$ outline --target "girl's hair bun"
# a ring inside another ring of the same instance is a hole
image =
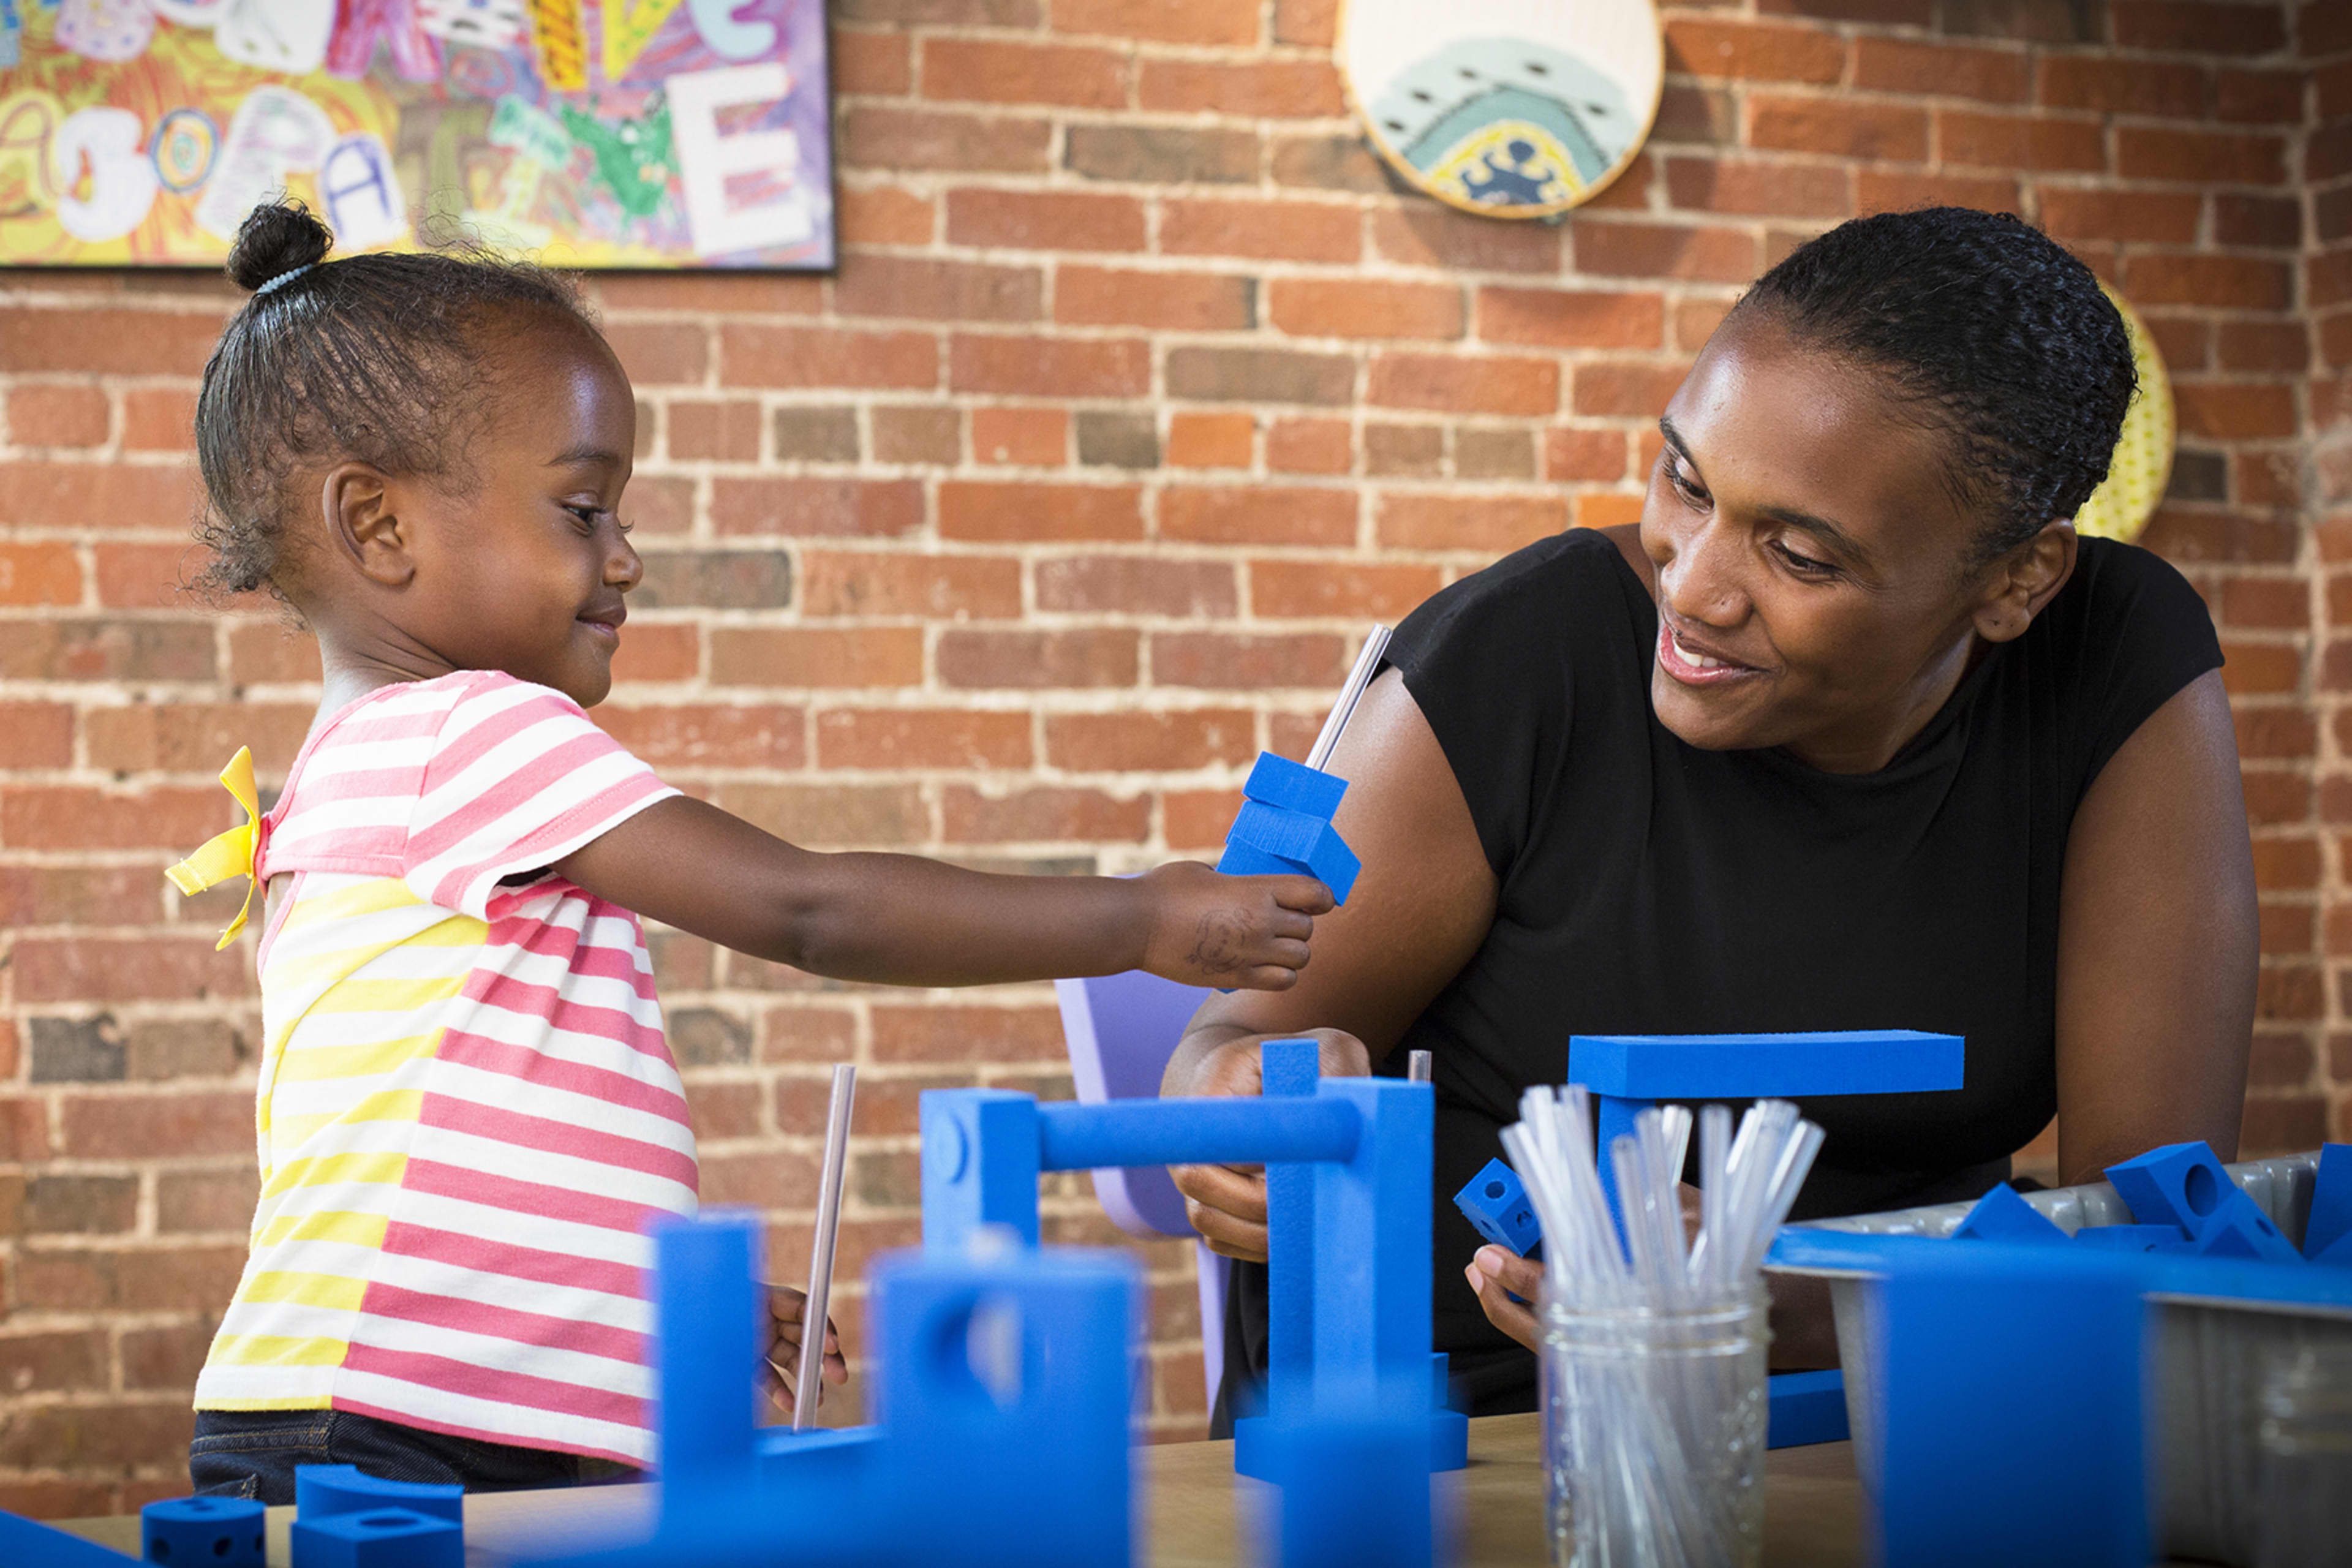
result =
[[[299,201],[283,199],[256,206],[241,224],[226,262],[226,273],[240,287],[250,291],[289,271],[319,262],[329,253],[334,241],[331,231]]]

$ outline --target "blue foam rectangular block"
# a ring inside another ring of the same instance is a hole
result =
[[[4,1510],[0,1510],[0,1561],[12,1568],[121,1568],[138,1561],[83,1538]]]
[[[1326,883],[1337,900],[1343,901],[1360,869],[1360,862],[1328,821],[1311,815],[1246,800],[1228,836],[1228,845],[1244,845],[1285,861]]]
[[[2315,1259],[2334,1247],[2340,1238],[2352,1232],[2352,1144],[2324,1144],[2315,1173],[2314,1190],[2305,1230],[2304,1256]]]
[[[1966,1058],[1961,1037],[1905,1030],[1677,1036],[1576,1036],[1571,1038],[1567,1081],[1585,1085],[1593,1094],[1635,1100],[1777,1098],[1943,1090],[1961,1088]]]
[[[2178,1226],[2193,1237],[2200,1237],[2213,1215],[2237,1188],[2208,1145],[2198,1141],[2162,1146],[2105,1169],[2105,1175],[2139,1223]]]
[[[2206,1257],[2236,1258],[2274,1262],[2302,1262],[2301,1255],[2248,1194],[2233,1186],[2229,1196],[2206,1220],[2190,1250]]]
[[[2033,1244],[2063,1243],[2068,1239],[2066,1233],[2006,1184],[1997,1184],[1984,1194],[1951,1233],[1954,1239],[2010,1241]]]
[[[382,1508],[312,1520],[298,1519],[292,1526],[291,1542],[294,1568],[464,1568],[465,1554],[461,1527],[446,1520],[426,1516],[405,1508]]]
[[[1454,1197],[1454,1205],[1483,1237],[1524,1257],[1541,1240],[1541,1227],[1517,1173],[1500,1160],[1491,1160]]]
[[[1261,752],[1244,784],[1244,795],[1247,800],[1307,814],[1328,821],[1333,816],[1348,787],[1348,781],[1270,752]]]
[[[1768,1448],[1795,1447],[1848,1440],[1851,1436],[1843,1371],[1836,1369],[1774,1374],[1768,1381]]]
[[[2188,1236],[2178,1227],[2172,1226],[2120,1224],[2102,1226],[2086,1226],[2075,1233],[2075,1244],[2091,1247],[2137,1253],[2183,1251],[2189,1246]]]

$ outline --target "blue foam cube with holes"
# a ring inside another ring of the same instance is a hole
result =
[[[2191,1249],[2200,1256],[2231,1258],[2279,1262],[2301,1260],[2301,1255],[2248,1194],[2233,1187],[2228,1198],[2208,1217]]]
[[[2205,1142],[2196,1142],[2163,1146],[2106,1169],[2106,1178],[2140,1224],[2172,1225],[2199,1238],[2230,1194],[2238,1189]]]
[[[214,1497],[192,1497],[152,1502],[141,1510],[142,1556],[148,1563],[168,1564],[202,1563],[222,1568],[262,1568],[266,1562],[265,1505],[255,1500]]]
[[[2031,1243],[2065,1242],[2067,1233],[2032,1206],[2014,1189],[2001,1184],[1993,1187],[1976,1204],[1951,1234],[1953,1238]]]
[[[2304,1256],[2315,1260],[2331,1251],[2341,1238],[2352,1233],[2352,1144],[2329,1143],[2322,1147],[2305,1233]]]
[[[428,1516],[405,1508],[388,1507],[331,1515],[317,1520],[298,1518],[291,1530],[293,1568],[464,1568],[465,1556],[461,1526],[446,1519]]]
[[[2177,1226],[2167,1225],[2120,1224],[2102,1226],[2086,1226],[2075,1234],[2074,1240],[2080,1246],[2132,1253],[2171,1252],[2185,1251],[2189,1244],[2188,1236]]]
[[[1524,1257],[1541,1241],[1541,1227],[1517,1173],[1500,1160],[1491,1160],[1454,1197],[1454,1205],[1483,1237]]]
[[[302,1465],[296,1468],[296,1502],[299,1517],[314,1521],[339,1514],[381,1508],[403,1508],[424,1515],[462,1523],[463,1487],[457,1485],[394,1481],[370,1476],[351,1465]]]

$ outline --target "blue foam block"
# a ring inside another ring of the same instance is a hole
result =
[[[1259,1560],[1289,1568],[1426,1568],[1434,1560],[1426,1438],[1408,1398],[1382,1400],[1369,1395],[1308,1415],[1265,1418],[1259,1442],[1265,1477],[1281,1489],[1274,1517],[1259,1516],[1272,1539],[1263,1542]]]
[[[1348,781],[1270,752],[1261,752],[1244,786],[1244,799],[1313,816],[1328,821],[1333,816],[1348,787]]]
[[[2301,1255],[2248,1194],[2234,1188],[2220,1207],[2205,1219],[2204,1227],[2190,1247],[2200,1256],[2244,1258],[2274,1262],[2301,1261]]]
[[[1801,1447],[1849,1440],[1850,1435],[1843,1374],[1839,1369],[1773,1374],[1768,1381],[1768,1449]]]
[[[1243,845],[1286,862],[1326,883],[1337,900],[1343,901],[1360,870],[1360,862],[1329,822],[1312,815],[1246,800],[1228,834],[1228,845]]]
[[[2352,1144],[2324,1144],[2315,1173],[2314,1190],[2305,1226],[2304,1246],[2305,1257],[2316,1259],[2335,1247],[2340,1238],[2352,1233]]]
[[[2091,1247],[2137,1253],[2186,1251],[2189,1244],[2187,1235],[2177,1226],[2166,1225],[2119,1224],[2102,1226],[2086,1226],[2075,1233],[2075,1244]]]
[[[1963,1083],[1965,1047],[1961,1037],[1906,1030],[1668,1036],[1572,1036],[1566,1082],[1585,1085],[1593,1094],[1633,1100],[1780,1098],[1958,1089]]]
[[[2032,1207],[2025,1199],[2006,1184],[1998,1184],[1984,1194],[1951,1234],[1954,1239],[2011,1241],[2034,1244],[2063,1243],[2069,1238],[2064,1231]]]
[[[2237,1188],[2219,1161],[2202,1141],[2162,1146],[2106,1169],[2105,1175],[2139,1223],[2179,1226],[2192,1237],[2200,1237],[2210,1219]]]
[[[311,1520],[297,1518],[291,1531],[293,1568],[464,1568],[465,1557],[461,1527],[446,1519],[427,1516],[404,1508],[381,1508]]]
[[[2336,1268],[2352,1268],[2352,1231],[2337,1237],[2330,1247],[2315,1255],[2306,1255],[2307,1260],[2315,1264]]]
[[[1454,1204],[1481,1236],[1524,1257],[1541,1241],[1540,1225],[1517,1173],[1500,1160],[1491,1160],[1454,1197]]]
[[[0,1510],[0,1561],[12,1568],[123,1568],[136,1560],[82,1538]]]
[[[174,1564],[201,1563],[224,1568],[263,1568],[266,1562],[265,1507],[257,1500],[215,1497],[193,1497],[152,1502],[141,1510],[142,1557],[150,1563]]]
[[[462,1524],[463,1487],[457,1485],[398,1482],[368,1476],[352,1465],[302,1465],[296,1468],[296,1504],[299,1517],[314,1521],[340,1514],[385,1507],[407,1509],[418,1513]]]

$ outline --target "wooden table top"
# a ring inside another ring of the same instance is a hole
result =
[[[1470,1423],[1470,1468],[1437,1479],[1439,1519],[1452,1521],[1457,1545],[1450,1560],[1460,1568],[1542,1568],[1548,1562],[1543,1532],[1543,1484],[1538,1455],[1538,1416],[1526,1415],[1484,1418]],[[1152,1446],[1139,1450],[1149,1480],[1140,1494],[1141,1533],[1151,1568],[1225,1568],[1251,1558],[1235,1529],[1269,1489],[1233,1474],[1230,1441]],[[1861,1563],[1859,1492],[1850,1443],[1774,1451],[1767,1456],[1765,1563],[1790,1568],[1849,1568]],[[465,1504],[468,1563],[487,1565],[524,1550],[541,1555],[571,1544],[591,1548],[644,1530],[653,1496],[650,1487],[629,1486],[469,1495]],[[136,1555],[140,1531],[135,1516],[68,1521],[60,1527]],[[290,1564],[291,1507],[269,1510],[268,1542],[270,1568]]]

